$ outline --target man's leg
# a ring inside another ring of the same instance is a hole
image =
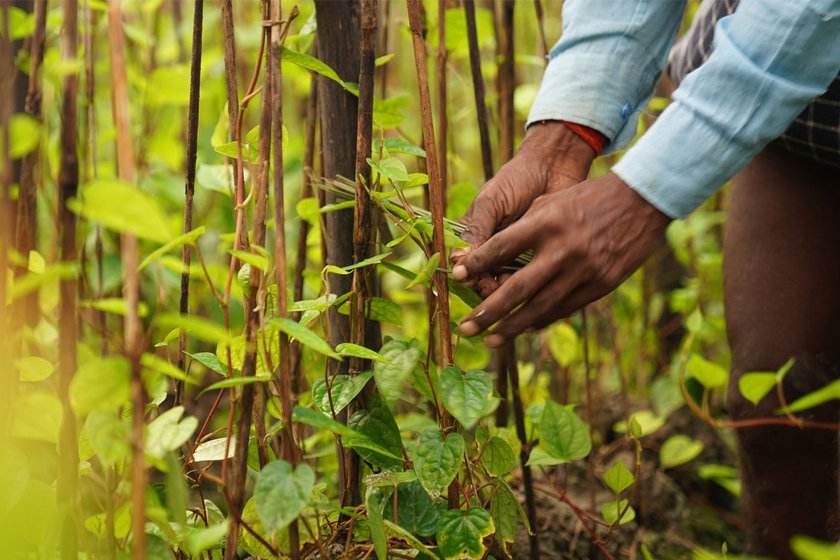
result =
[[[728,406],[734,419],[773,417],[780,404],[774,392],[755,407],[741,396],[737,384],[740,375],[753,371],[774,371],[792,357],[797,360],[785,383],[785,398],[790,401],[821,386],[836,377],[840,354],[840,173],[771,145],[755,158],[733,181],[724,242],[724,287],[728,337],[733,354]],[[794,558],[789,549],[789,539],[799,533],[827,540],[836,538],[838,532],[828,524],[837,506],[838,435],[834,431],[762,426],[738,430],[739,457],[743,486],[743,506],[747,521],[750,552],[782,559]],[[831,403],[804,415],[831,423],[838,419],[836,403]]]

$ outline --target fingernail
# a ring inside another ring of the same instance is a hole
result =
[[[487,347],[494,348],[501,347],[504,343],[505,340],[504,337],[498,334],[491,334],[485,338],[485,343]]]
[[[468,274],[466,267],[463,265],[456,265],[452,271],[453,277],[457,280],[461,281],[467,278]]]
[[[476,322],[472,321],[466,321],[460,325],[460,330],[463,335],[468,336],[472,336],[476,335],[480,331],[480,327]]]

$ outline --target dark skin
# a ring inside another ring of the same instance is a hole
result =
[[[524,331],[542,328],[612,291],[641,265],[661,243],[670,219],[641,197],[613,173],[590,181],[585,180],[595,153],[587,143],[560,123],[544,123],[530,128],[517,155],[486,184],[462,219],[468,228],[464,237],[473,247],[452,253],[454,278],[478,289],[487,298],[462,321],[460,328],[464,335],[473,336],[499,323],[485,341],[489,347],[498,347]],[[494,281],[492,275],[529,248],[536,252],[533,261],[517,272]]]

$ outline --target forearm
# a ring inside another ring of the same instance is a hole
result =
[[[840,70],[840,1],[788,0],[781,2],[766,0],[743,0],[735,14],[720,21],[716,28],[714,51],[706,63],[686,78],[674,94],[674,102],[613,170],[648,201],[671,217],[682,217],[701,204],[738,171],[769,142],[780,135],[811,100],[823,93]]]
[[[551,51],[550,62],[528,120],[528,125],[541,120],[564,120],[586,125],[599,131],[612,140],[606,147],[606,152],[625,147],[635,135],[638,116],[644,108],[661,73],[685,6],[684,0],[566,0],[563,10],[564,34]]]

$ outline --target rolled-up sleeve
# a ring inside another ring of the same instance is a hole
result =
[[[715,29],[714,49],[707,62],[687,76],[673,95],[674,101],[613,169],[629,185],[652,204],[671,217],[683,217],[700,205],[737,172],[769,142],[781,135],[808,103],[823,93],[840,71],[840,0],[742,0],[736,12],[720,20]]]
[[[661,74],[685,7],[685,0],[566,0],[563,7],[563,35],[550,52],[550,60],[537,96],[529,114],[528,124],[542,120],[566,120],[589,126],[603,133],[610,141],[605,148],[608,152],[626,147],[635,136],[638,117],[647,105],[655,85]]]

